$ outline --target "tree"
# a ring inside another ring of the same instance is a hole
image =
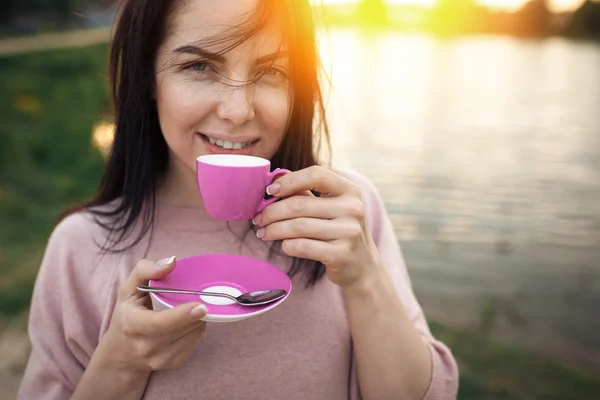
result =
[[[548,0],[529,0],[520,10],[515,13],[515,30],[517,34],[525,36],[545,36],[551,33],[551,24],[552,14],[548,6]]]
[[[574,13],[572,23],[567,29],[567,34],[571,36],[582,37],[600,37],[600,3],[589,0],[586,0],[578,10]]]
[[[12,26],[18,17],[37,18],[46,22],[50,22],[50,25],[57,24],[59,29],[66,27],[73,18],[75,12],[82,12],[82,8],[98,2],[93,0],[2,0],[2,13],[0,13],[0,21],[5,26]]]

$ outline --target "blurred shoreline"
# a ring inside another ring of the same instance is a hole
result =
[[[0,39],[0,56],[15,55],[36,52],[87,46],[108,42],[110,38],[111,29],[107,27],[93,28],[72,30],[61,32],[47,33]]]
[[[436,6],[430,7],[414,5],[387,4],[385,0],[361,0],[355,3],[331,4],[321,4],[317,1],[313,6],[315,18],[322,26],[334,28],[353,27],[363,27],[369,29],[381,29],[446,36],[473,34],[497,34],[525,38],[543,38],[553,36],[560,36],[576,39],[591,39],[600,40],[600,1],[586,0],[577,8],[570,11],[554,12],[548,0],[528,0],[520,7],[513,11],[502,11],[481,5],[475,0],[437,0]],[[16,0],[7,0],[9,3],[0,19],[1,26],[0,37],[30,36],[37,34],[62,32],[70,30],[105,28],[110,26],[116,13],[115,3],[111,0],[82,0],[75,4],[67,1],[53,7],[42,0],[29,3],[22,3]]]

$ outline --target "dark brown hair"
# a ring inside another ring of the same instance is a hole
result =
[[[124,0],[119,3],[110,53],[110,79],[114,111],[115,133],[113,145],[98,192],[92,200],[71,210],[88,209],[95,215],[96,222],[109,231],[107,245],[102,246],[104,250],[114,252],[123,251],[138,243],[145,235],[152,231],[155,213],[157,183],[167,170],[169,153],[161,131],[152,91],[155,79],[155,61],[158,49],[174,15],[185,10],[186,0]],[[291,108],[287,128],[281,145],[271,160],[273,168],[301,169],[317,164],[322,144],[329,145],[329,135],[324,116],[325,108],[319,81],[320,69],[312,10],[308,0],[259,0],[256,10],[235,30],[223,33],[222,38],[211,38],[212,42],[223,44],[222,54],[257,33],[271,21],[278,20],[278,25],[284,27],[283,36],[290,55],[290,84]],[[318,262],[295,259],[289,275],[306,270],[307,284],[312,285],[324,275],[324,266]],[[116,247],[135,230],[135,239],[124,246]]]

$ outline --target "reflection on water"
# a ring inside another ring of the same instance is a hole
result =
[[[496,37],[465,38],[445,41],[423,36],[384,35],[368,37],[352,31],[331,31],[322,34],[322,52],[326,66],[332,65],[333,92],[330,99],[335,162],[339,166],[350,166],[371,177],[381,192],[399,236],[421,301],[430,314],[461,325],[478,326],[482,307],[491,299],[502,308],[492,334],[530,345],[600,370],[600,344],[598,310],[600,303],[600,45],[575,43],[557,38],[539,42]]]

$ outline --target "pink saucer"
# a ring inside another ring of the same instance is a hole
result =
[[[173,307],[187,302],[202,301],[207,307],[208,313],[204,320],[211,322],[230,322],[237,321],[262,314],[282,303],[290,294],[292,287],[291,281],[285,272],[276,266],[265,261],[245,256],[221,254],[207,254],[177,260],[174,270],[166,277],[160,280],[151,280],[148,285],[199,291],[212,291],[226,293],[235,297],[246,292],[268,289],[282,289],[288,292],[282,299],[266,305],[249,307],[242,306],[228,299],[212,296],[202,296],[183,294],[157,293],[151,293],[152,298],[167,307]]]

